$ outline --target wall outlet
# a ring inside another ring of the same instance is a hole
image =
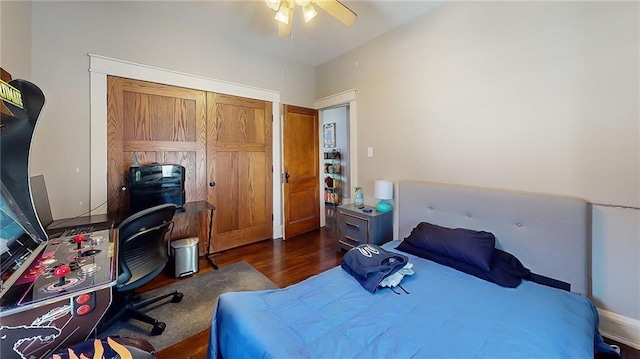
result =
[[[374,157],[373,151],[373,147],[368,147],[367,150],[367,157],[371,158]]]

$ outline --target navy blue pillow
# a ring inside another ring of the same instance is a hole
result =
[[[432,253],[444,256],[470,264],[485,271],[489,271],[494,252],[495,244],[495,237],[492,233],[484,231],[476,231],[467,229],[459,228],[454,229],[440,226],[426,222],[422,222],[416,226],[408,237],[404,240],[416,248],[426,250]]]
[[[521,283],[522,279],[528,279],[531,273],[516,257],[509,253],[498,249],[494,249],[495,253],[492,259],[490,270],[486,271],[479,268],[464,261],[459,261],[450,257],[431,252],[414,246],[405,240],[400,243],[395,249],[421,257],[477,277],[484,280],[492,282],[504,287],[515,288]]]

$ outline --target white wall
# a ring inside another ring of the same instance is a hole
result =
[[[7,1],[0,1],[0,67],[9,72],[14,79],[29,79],[31,74],[31,2]]]
[[[90,92],[89,53],[96,54],[127,61],[280,92],[282,102],[312,108],[315,95],[313,68],[285,61],[283,57],[262,54],[244,46],[222,29],[216,28],[214,22],[195,17],[185,24],[175,20],[182,15],[180,2],[57,2],[32,2],[32,63],[30,80],[40,86],[47,97],[47,103],[43,111],[33,142],[31,173],[43,173],[47,181],[54,217],[59,218],[77,215],[89,210],[90,122]],[[225,6],[231,3],[219,2],[214,6]]]
[[[640,207],[639,44],[639,2],[446,2],[431,12],[351,52],[317,68],[316,90],[319,97],[350,89],[357,89],[358,111],[358,161],[359,184],[371,194],[375,178],[392,176],[393,180],[416,179],[577,196],[592,202]],[[640,348],[640,305],[638,261],[640,257],[638,210],[596,206],[594,210],[593,297],[599,307],[631,319],[637,329],[625,337]],[[367,158],[366,149],[374,146],[375,157]]]

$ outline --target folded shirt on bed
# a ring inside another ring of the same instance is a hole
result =
[[[376,245],[370,244],[362,244],[348,251],[344,256],[341,262],[341,267],[352,276],[367,290],[372,293],[376,291],[385,277],[392,275],[405,267],[408,262],[408,257],[398,253],[388,251]]]

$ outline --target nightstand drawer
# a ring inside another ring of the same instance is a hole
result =
[[[341,247],[348,250],[348,249],[353,248],[361,244],[360,242],[350,237],[346,236],[341,236],[338,242]]]
[[[349,204],[338,207],[338,222],[339,236],[337,242],[339,248],[343,250],[348,250],[362,244],[372,244],[381,245],[391,240],[393,236],[393,221],[392,212],[379,212],[371,207],[366,208],[371,209],[366,212],[352,204]]]
[[[362,243],[367,243],[368,225],[368,221],[364,219],[352,216],[346,213],[341,213],[340,220],[340,227],[341,239],[347,238],[352,241],[356,241],[355,245]]]

